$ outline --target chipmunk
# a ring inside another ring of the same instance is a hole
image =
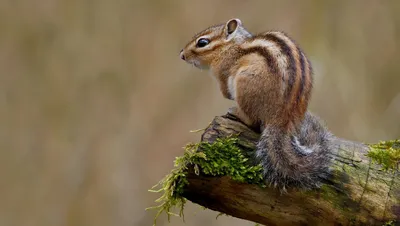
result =
[[[243,27],[241,20],[236,18],[228,21],[224,24],[216,25],[208,28],[195,35],[191,41],[180,51],[180,58],[198,68],[211,70],[213,76],[217,79],[221,91],[224,97],[236,102],[237,106],[230,109],[230,113],[236,116],[244,123],[252,128],[260,128],[262,135],[257,145],[256,156],[262,166],[266,182],[283,189],[292,184],[305,188],[312,188],[317,186],[321,176],[327,169],[328,159],[327,154],[330,150],[329,138],[330,134],[319,122],[317,118],[307,111],[313,83],[313,73],[310,61],[294,41],[281,31],[270,31],[255,35],[252,34]]]

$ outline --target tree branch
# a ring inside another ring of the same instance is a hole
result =
[[[214,177],[202,175],[197,175],[191,170],[187,177],[189,184],[185,187],[183,196],[189,200],[210,209],[236,217],[267,225],[379,225],[390,220],[400,220],[400,185],[398,173],[383,172],[378,166],[370,163],[370,159],[365,156],[368,150],[366,146],[334,137],[333,141],[337,148],[333,156],[330,169],[332,173],[330,179],[324,181],[320,189],[309,191],[302,191],[290,188],[287,193],[281,194],[278,190],[271,187],[261,188],[260,186],[236,182],[227,177]],[[254,150],[259,135],[251,130],[233,116],[228,114],[220,117],[216,117],[210,125],[202,135],[202,141],[213,142],[217,139],[239,133],[239,144],[243,150],[249,154]]]

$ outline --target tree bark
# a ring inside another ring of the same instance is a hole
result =
[[[260,186],[236,182],[226,176],[220,177],[214,177],[203,175],[197,175],[191,170],[188,176],[189,185],[185,188],[184,197],[193,202],[210,209],[236,217],[256,222],[265,225],[381,225],[390,220],[400,221],[400,189],[399,172],[383,172],[379,166],[372,163],[366,155],[368,149],[365,145],[343,140],[335,137],[332,141],[337,146],[330,165],[332,174],[329,180],[324,181],[320,189],[304,191],[293,188],[282,194],[279,190],[271,187],[261,188]],[[260,135],[251,130],[233,116],[229,114],[224,116],[216,117],[202,135],[202,141],[212,142],[219,138],[239,133],[239,144],[244,151],[251,154]]]

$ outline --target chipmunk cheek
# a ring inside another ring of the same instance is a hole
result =
[[[209,56],[204,57],[203,62],[204,60],[204,64],[209,65],[210,65],[212,61],[214,58],[212,55],[207,55]]]

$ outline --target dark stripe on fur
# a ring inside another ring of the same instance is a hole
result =
[[[287,69],[289,77],[288,78],[288,83],[286,87],[285,94],[285,99],[290,102],[291,94],[292,90],[295,84],[296,78],[296,62],[293,54],[293,50],[290,47],[286,42],[275,35],[275,33],[271,32],[272,33],[267,33],[262,37],[266,40],[271,41],[277,44],[280,48],[282,52],[287,58],[288,60]]]
[[[206,49],[198,48],[198,51],[194,50],[192,50],[194,53],[199,55],[210,52],[214,51],[219,48],[223,46],[224,44],[225,43],[221,43],[214,45],[212,48],[208,49]]]
[[[307,57],[306,59],[308,63],[308,67],[309,71],[308,76],[309,80],[309,84],[313,85],[311,84],[313,84],[313,71],[311,63],[309,59]]]
[[[305,84],[306,80],[305,63],[305,57],[303,53],[302,52],[298,46],[297,49],[299,54],[300,60],[301,73],[300,84],[299,91],[297,95],[297,103],[299,103],[301,98],[302,97]]]
[[[275,57],[274,58],[268,50],[268,49],[261,47],[251,47],[253,48],[244,49],[240,50],[239,53],[240,57],[239,58],[252,53],[256,53],[263,57],[264,57],[265,60],[268,66],[269,70],[272,74],[276,75],[280,73]]]

